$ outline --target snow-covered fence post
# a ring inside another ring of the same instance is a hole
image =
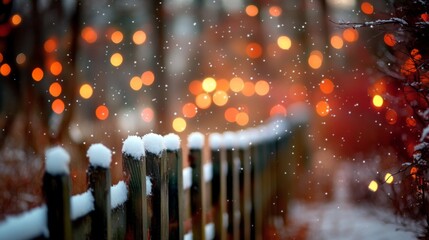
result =
[[[146,151],[146,165],[147,175],[151,184],[151,190],[148,197],[148,211],[151,215],[149,218],[149,233],[150,239],[168,239],[169,235],[168,228],[169,228],[168,197],[167,163],[164,139],[162,136],[154,133],[150,133],[143,136],[143,139]]]
[[[126,212],[127,210],[126,219],[126,229],[127,233],[126,236],[132,239],[147,239],[148,235],[148,227],[146,191],[146,169],[145,150],[143,140],[137,136],[130,136],[123,142],[122,155],[126,181],[128,182],[128,200],[126,204]]]
[[[262,149],[261,145],[260,134],[257,129],[249,129],[249,136],[251,140],[251,146],[250,150],[251,160],[251,196],[252,200],[251,223],[251,233],[252,239],[258,240],[262,239],[262,224],[263,222],[261,210],[262,200],[263,191],[261,181],[261,159],[262,155],[261,151]]]
[[[219,239],[222,240],[226,239],[226,231],[224,219],[223,217],[226,212],[226,182],[225,171],[222,170],[226,167],[224,162],[225,156],[225,152],[222,145],[222,135],[218,133],[213,133],[209,135],[209,143],[211,151],[211,160],[213,168],[212,179],[212,199],[213,217],[215,225],[215,239]]]
[[[249,143],[250,145],[248,134],[244,131],[238,133],[239,145],[238,156],[241,162],[240,175],[240,213],[241,211],[240,220],[240,239],[250,239],[250,233],[251,221],[250,217],[251,211],[251,191],[250,187],[251,175],[250,152]]]
[[[203,203],[203,189],[202,189],[204,177],[203,174],[203,166],[202,149],[204,145],[204,134],[197,132],[192,132],[188,137],[188,143],[189,151],[188,160],[192,170],[191,200],[192,227],[192,234],[194,239],[205,240],[205,213]]]
[[[180,143],[180,139],[178,135],[170,133],[170,134],[164,136],[164,141],[167,151],[168,177],[168,191],[169,227],[169,239],[177,239],[181,240],[184,236],[184,227],[183,222],[184,218],[183,209],[183,199],[184,195],[183,186],[182,161]]]
[[[59,239],[72,240],[71,207],[70,198],[71,194],[69,172],[70,155],[60,146],[48,149],[45,154],[46,160],[46,171],[43,180],[43,186],[47,209],[47,221],[49,232],[49,239]]]
[[[227,192],[226,196],[227,200],[228,226],[227,230],[228,234],[228,238],[239,239],[240,234],[239,233],[240,208],[239,201],[239,177],[240,161],[238,158],[236,148],[237,144],[237,137],[235,133],[231,132],[225,132],[223,135],[224,142],[226,150],[226,159],[227,167],[226,184]]]
[[[110,192],[111,186],[111,181],[110,164],[112,156],[110,149],[99,143],[91,145],[87,152],[87,157],[89,157],[90,165],[88,171],[89,187],[91,190],[94,197],[94,211],[91,212],[91,239],[111,239],[112,235],[111,230],[111,196]]]

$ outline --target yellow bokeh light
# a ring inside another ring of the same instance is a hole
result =
[[[84,84],[80,87],[79,92],[80,96],[85,99],[89,99],[92,96],[93,92],[93,88],[88,84]]]
[[[123,61],[123,58],[121,54],[119,53],[115,53],[111,56],[110,61],[110,62],[113,66],[117,67],[121,65]]]
[[[207,92],[211,92],[215,90],[216,88],[216,80],[214,78],[210,77],[203,79],[202,86],[203,90]]]
[[[372,180],[368,186],[368,189],[373,192],[376,192],[378,189],[378,183],[376,181]]]
[[[143,84],[143,83],[140,77],[139,76],[136,76],[132,77],[129,84],[132,90],[137,91],[141,89]]]
[[[230,89],[234,92],[239,92],[243,90],[244,86],[244,82],[241,78],[237,77],[235,77],[230,80],[230,85],[229,83]]]
[[[335,35],[331,37],[330,42],[332,47],[336,49],[340,49],[342,48],[344,44],[343,40],[340,36],[336,35]]]
[[[202,109],[206,109],[210,107],[212,101],[210,95],[209,95],[206,93],[202,93],[198,95],[197,96],[195,101],[197,106]]]
[[[218,106],[224,106],[228,101],[228,95],[225,91],[219,90],[213,94],[213,103]]]
[[[240,112],[236,115],[236,119],[235,120],[238,125],[243,126],[247,125],[249,121],[249,117],[247,113],[245,112]]]
[[[257,95],[264,96],[267,94],[268,94],[269,90],[270,87],[268,82],[264,80],[260,80],[256,82],[255,87],[255,91]]]
[[[372,102],[374,106],[380,108],[378,107],[382,107],[384,102],[383,98],[379,95],[375,95],[372,100]]]
[[[323,117],[328,115],[330,111],[330,108],[329,104],[325,101],[319,101],[316,105],[316,111],[319,116]]]
[[[292,47],[291,46],[292,43],[290,38],[286,36],[281,36],[277,39],[277,43],[280,48],[284,50],[288,50]]]
[[[393,183],[393,181],[394,179],[392,174],[390,173],[386,173],[385,178],[384,177],[385,182],[389,184]]]
[[[113,43],[118,44],[121,42],[122,42],[123,39],[123,35],[121,31],[116,31],[114,32],[113,32],[111,36],[111,40]]]
[[[141,30],[136,31],[133,35],[133,41],[136,45],[140,45],[144,43],[145,42],[147,37],[145,32]]]
[[[315,69],[319,69],[321,66],[323,62],[323,56],[321,52],[317,50],[315,50],[311,52],[309,57],[308,59],[308,63],[311,68]]]
[[[186,129],[187,125],[186,120],[180,117],[178,117],[173,120],[172,125],[173,129],[177,132],[182,132]]]

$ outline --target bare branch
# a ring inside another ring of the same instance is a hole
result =
[[[408,22],[403,19],[395,17],[388,19],[381,19],[373,21],[364,22],[360,23],[340,22],[336,23],[337,25],[342,26],[357,28],[366,27],[371,27],[389,24],[398,24],[402,26],[407,26],[409,25]]]

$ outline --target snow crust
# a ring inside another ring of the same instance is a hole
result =
[[[119,181],[117,184],[111,187],[111,208],[113,209],[123,204],[127,201],[128,195],[128,190],[126,185],[124,181]]]
[[[192,169],[191,167],[187,167],[182,170],[183,178],[183,189],[185,190],[191,187],[192,183]]]
[[[237,137],[238,147],[241,149],[245,149],[249,147],[250,143],[250,138],[248,132],[243,130],[236,133]]]
[[[122,153],[127,154],[131,156],[135,159],[137,160],[141,160],[142,158],[140,157],[145,156],[145,149],[143,139],[137,136],[128,136],[126,140],[123,142]]]
[[[304,123],[308,121],[309,120],[311,116],[311,112],[309,106],[305,103],[300,102],[302,103],[297,103],[291,104],[288,108],[288,112],[292,123],[295,124]]]
[[[87,152],[87,157],[89,157],[90,164],[95,167],[109,168],[112,158],[112,154],[110,150],[107,147],[100,143],[96,143],[98,144],[92,144],[89,148]]]
[[[164,142],[164,138],[161,135],[153,133],[149,133],[143,136],[144,145],[147,151],[158,156],[160,156],[162,152],[162,151],[166,149]]]
[[[170,133],[164,136],[164,143],[167,150],[175,151],[180,149],[180,143],[181,141],[179,136],[173,133]]]
[[[71,220],[75,220],[86,215],[92,211],[94,210],[94,198],[92,194],[91,190],[89,190],[85,192],[77,195],[72,196],[71,201]]]
[[[211,162],[207,163],[203,165],[204,177],[205,182],[210,182],[212,180],[213,176],[213,166]]]
[[[59,146],[58,146],[50,148],[45,151],[46,165],[45,167],[47,172],[51,175],[56,175],[69,174],[69,170],[70,156],[65,149]]]
[[[224,146],[229,149],[231,149],[237,146],[237,136],[234,132],[228,131],[227,131],[223,133],[223,138]]]
[[[149,176],[146,176],[146,195],[148,196],[152,195],[152,184],[151,180]]]
[[[223,147],[222,140],[222,134],[218,133],[211,133],[209,136],[209,144],[211,149],[213,150],[217,150]]]
[[[215,237],[215,227],[214,223],[209,223],[205,225],[205,235],[206,239],[214,239]]]
[[[193,239],[193,235],[192,232],[189,232],[185,234],[183,239],[186,240],[192,240]]]
[[[204,145],[204,142],[205,138],[203,134],[199,132],[192,132],[188,137],[188,147],[191,149],[202,149]]]
[[[0,239],[17,240],[31,239],[39,236],[43,235],[48,238],[49,232],[47,228],[47,208],[45,204],[41,206],[25,212],[19,215],[7,217],[4,221],[0,223]]]

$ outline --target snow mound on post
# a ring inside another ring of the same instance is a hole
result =
[[[87,157],[89,157],[90,164],[95,167],[109,168],[112,159],[112,155],[111,151],[107,147],[100,143],[96,143],[98,144],[92,144],[88,150],[87,153]]]
[[[54,175],[69,174],[69,168],[70,156],[65,149],[59,146],[58,146],[46,150],[45,154],[46,160],[46,167],[45,165],[46,170],[49,174]]]
[[[205,182],[210,182],[212,180],[213,176],[213,166],[211,162],[207,162],[209,163],[204,164],[203,168],[204,174],[204,178]]]
[[[206,239],[207,239],[211,240],[215,238],[215,226],[213,222],[206,224],[205,227],[205,235]]]
[[[152,184],[151,180],[149,176],[146,176],[146,194],[147,196],[152,195]]]
[[[211,149],[213,150],[217,150],[223,147],[222,140],[222,134],[218,133],[213,133],[209,135],[209,144]]]
[[[45,204],[43,206],[35,208],[22,214],[15,216],[11,216],[7,217],[4,221],[0,223],[0,239],[16,240],[23,239],[32,239],[38,237],[43,234],[45,237],[49,237],[49,232],[47,228],[47,209]]]
[[[185,190],[191,187],[192,183],[192,169],[191,167],[187,167],[182,170],[183,178],[183,189]]]
[[[236,147],[237,143],[237,137],[235,133],[230,131],[228,131],[223,133],[223,138],[225,147],[231,149],[235,147]]]
[[[204,145],[204,142],[205,138],[203,134],[199,132],[192,132],[188,137],[188,147],[191,149],[202,149]]]
[[[241,149],[245,149],[249,147],[250,142],[250,138],[248,133],[245,131],[241,131],[237,133],[236,133],[238,140],[238,145]]]
[[[164,143],[167,150],[175,151],[180,149],[180,141],[181,141],[179,136],[173,133],[170,133],[164,136]]]
[[[143,139],[144,145],[147,151],[154,154],[158,156],[161,155],[162,151],[165,150],[164,138],[161,135],[153,133],[149,133],[145,135],[144,134]]]
[[[119,181],[117,184],[111,187],[111,208],[113,209],[123,204],[124,204],[127,199],[128,194],[128,190],[126,185],[124,181]]]
[[[71,220],[75,220],[86,215],[93,210],[94,210],[94,198],[91,191],[89,190],[83,193],[71,197]]]
[[[144,143],[143,141],[140,137],[136,136],[128,136],[126,140],[123,143],[122,152],[123,154],[127,154],[138,160],[140,160],[142,156],[145,156],[145,152]]]

